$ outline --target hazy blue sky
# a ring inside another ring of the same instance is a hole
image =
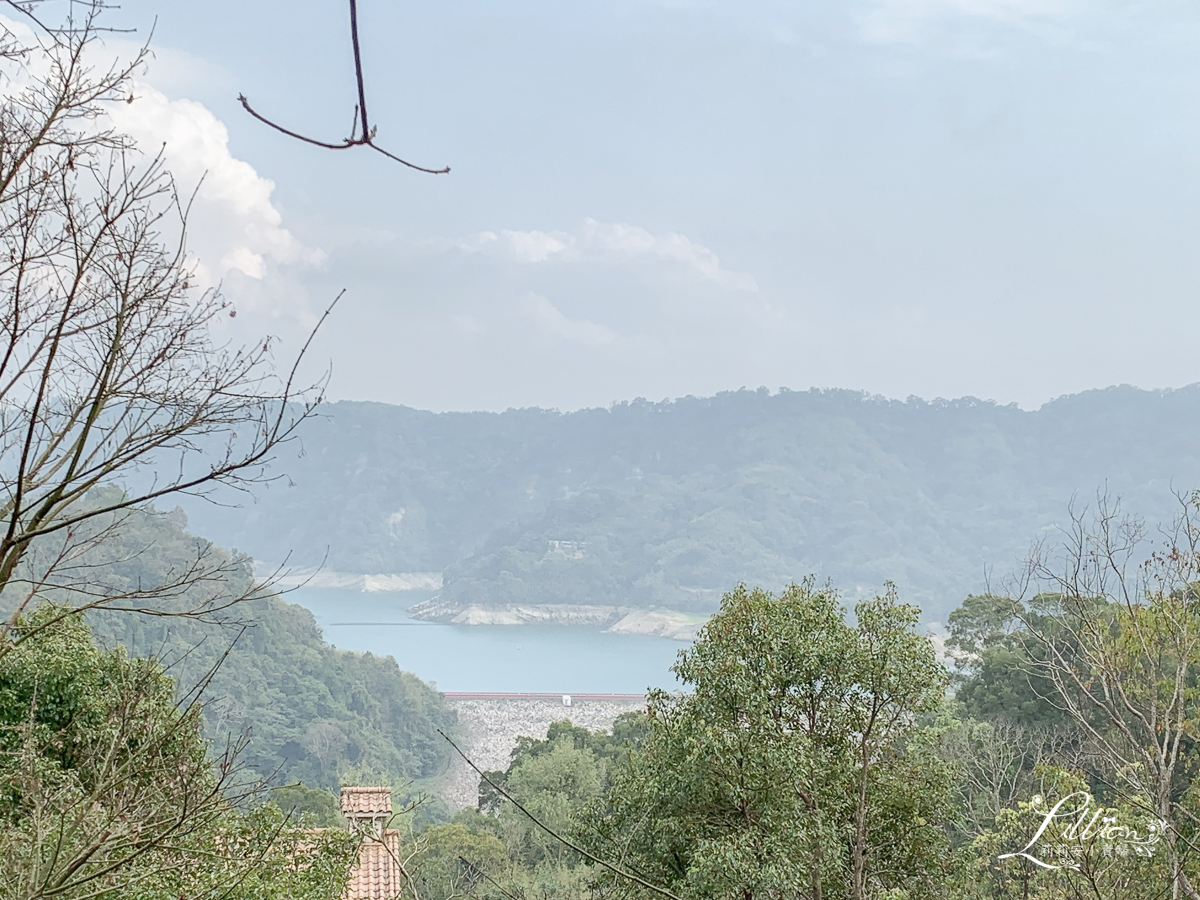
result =
[[[450,176],[422,176],[363,151],[331,153],[295,143],[256,124],[235,103],[238,92],[291,126],[337,139],[349,129],[353,88],[345,0],[125,0],[119,19],[146,29],[156,15],[158,58],[124,120],[146,142],[163,140],[182,181],[208,174],[197,209],[195,250],[239,305],[235,328],[278,332],[292,348],[303,325],[339,287],[349,288],[316,352],[333,363],[333,395],[447,409],[596,405],[640,395],[655,398],[764,385],[853,387],[894,396],[977,396],[1031,406],[1063,393],[1124,382],[1152,388],[1200,381],[1200,8],[1193,2],[1073,2],[1069,0],[853,0],[841,3],[608,0],[413,3],[359,0],[372,113],[382,144],[421,163],[454,167]]]

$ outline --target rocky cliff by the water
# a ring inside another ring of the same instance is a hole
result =
[[[707,617],[668,610],[643,610],[626,607],[596,606],[579,606],[566,604],[487,606],[475,605],[462,606],[444,601],[440,596],[410,607],[409,612],[414,618],[464,625],[558,625],[602,628],[613,633],[652,635],[680,640],[692,640]]]

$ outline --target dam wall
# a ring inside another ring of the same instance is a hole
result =
[[[446,692],[445,697],[458,716],[458,743],[465,754],[483,771],[506,770],[519,736],[529,736],[545,740],[550,723],[567,719],[574,725],[592,730],[609,730],[617,717],[626,712],[645,709],[645,696],[640,694],[576,694],[458,693]],[[452,811],[475,806],[478,798],[479,775],[454,753],[442,796]]]

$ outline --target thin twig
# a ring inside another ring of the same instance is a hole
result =
[[[255,110],[243,94],[239,94],[237,99],[249,114],[266,125],[290,137],[325,149],[342,150],[365,145],[392,160],[415,170],[430,174],[446,174],[450,172],[449,166],[438,169],[427,168],[408,161],[374,144],[376,129],[370,125],[366,103],[365,86],[359,38],[356,0],[349,0],[351,34],[358,101],[355,112],[355,119],[350,136],[339,142],[324,141],[312,138],[287,128],[268,118]],[[361,134],[355,135],[359,129]]]

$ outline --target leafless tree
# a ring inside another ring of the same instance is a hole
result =
[[[956,781],[957,807],[962,819],[961,827],[965,833],[975,837],[991,827],[1002,810],[1015,808],[1020,800],[1027,800],[1038,791],[1036,769],[1048,763],[1072,768],[1066,736],[1050,730],[1028,727],[1002,718],[988,722],[966,722],[948,735],[943,746],[943,752],[954,765],[958,775]]]
[[[1025,596],[1034,595],[1022,620],[1037,644],[1030,664],[1054,686],[1049,701],[1055,703],[1084,736],[1098,776],[1128,800],[1162,822],[1173,897],[1200,898],[1183,865],[1192,849],[1185,824],[1196,823],[1182,796],[1194,763],[1187,750],[1196,742],[1200,710],[1200,596],[1196,593],[1200,578],[1200,494],[1181,498],[1181,514],[1155,547],[1141,521],[1123,516],[1117,503],[1101,496],[1093,514],[1075,513],[1064,544],[1057,548],[1038,547],[1031,556],[1025,582]]]
[[[316,722],[309,726],[302,740],[302,744],[306,750],[316,756],[322,765],[335,758],[345,747],[348,741],[344,733],[334,724],[327,722]]]
[[[9,4],[30,26],[0,29],[0,417],[0,599],[0,638],[36,598],[59,593],[71,598],[69,613],[97,606],[208,616],[245,598],[227,596],[222,571],[229,559],[202,554],[161,583],[112,594],[93,576],[102,562],[95,553],[121,525],[121,512],[182,493],[203,494],[222,484],[243,488],[267,477],[265,465],[320,401],[320,386],[298,387],[295,367],[275,369],[270,338],[240,348],[216,340],[212,325],[232,310],[219,292],[196,286],[186,243],[187,206],[160,157],[145,155],[107,123],[109,105],[131,101],[130,80],[147,53],[107,65],[96,65],[105,0],[75,0],[55,26],[38,17],[46,0]],[[212,590],[184,611],[158,602],[205,584]]]
[[[208,883],[220,897],[247,878],[284,878],[303,848],[329,845],[347,866],[358,842],[354,835],[306,836],[262,811],[243,817],[235,805],[259,787],[240,772],[241,739],[211,757],[201,733],[202,696],[210,676],[181,696],[158,662],[102,654],[78,621],[79,613],[98,608],[211,619],[270,588],[231,591],[229,569],[246,564],[197,541],[196,552],[147,583],[123,580],[116,571],[147,550],[128,540],[136,511],[181,493],[204,494],[222,485],[245,490],[266,478],[270,457],[321,401],[321,385],[298,386],[297,365],[276,370],[269,338],[241,348],[218,341],[213,326],[232,310],[218,291],[197,287],[186,244],[187,204],[159,157],[143,153],[108,123],[110,104],[131,102],[130,79],[146,59],[146,50],[122,61],[101,64],[106,0],[0,2],[11,19],[0,23],[0,465],[0,674],[7,706],[0,727],[0,889],[1,897],[87,898],[156,885]],[[55,717],[50,687],[93,697],[89,716]]]

